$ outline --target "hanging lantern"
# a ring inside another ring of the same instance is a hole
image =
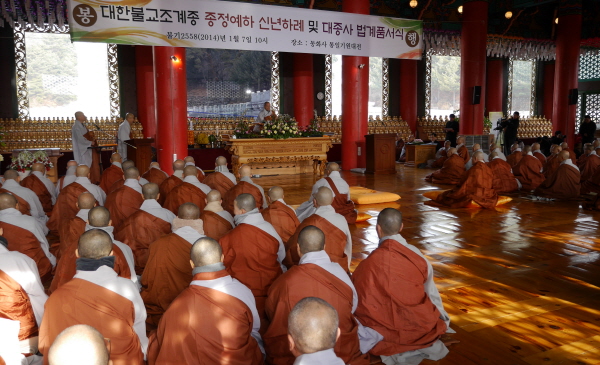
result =
[[[411,0],[409,4],[411,8],[416,8],[418,5],[418,1],[416,0]]]
[[[505,18],[507,19],[511,19],[513,15],[514,14],[510,11],[507,11],[505,14]]]
[[[555,24],[558,24],[559,20],[558,16],[556,19],[555,17]]]
[[[464,6],[460,5],[457,10],[458,10],[458,13],[462,14],[463,12],[463,7]]]

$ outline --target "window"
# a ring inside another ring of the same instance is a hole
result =
[[[460,73],[461,61],[460,57],[452,56],[447,56],[431,55],[431,88],[430,93],[431,103],[431,107],[429,111],[429,115],[434,116],[447,116],[460,108]]]
[[[512,113],[518,111],[522,117],[532,114],[531,105],[532,107],[532,87],[533,71],[534,61],[520,61],[514,60],[513,62],[512,80],[508,81],[512,83],[512,92],[511,107],[508,113]]]
[[[369,60],[369,89],[368,114],[374,117],[382,115],[382,101],[383,97],[382,78],[382,66],[383,58],[371,57]],[[338,116],[342,115],[342,55],[332,55],[332,115]]]
[[[332,55],[332,115],[339,116],[342,114],[342,55]]]

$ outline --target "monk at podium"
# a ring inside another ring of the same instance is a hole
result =
[[[118,153],[113,153],[110,158],[111,166],[104,170],[102,174],[99,186],[106,194],[110,194],[110,189],[114,183],[122,179],[123,177],[122,156]]]
[[[203,210],[206,204],[206,195],[212,190],[208,186],[200,182],[197,177],[197,170],[195,166],[186,166],[184,169],[184,178],[182,183],[171,190],[168,195],[163,207],[174,213],[176,213],[181,205],[187,202],[193,203],[200,208],[201,212]]]
[[[200,217],[201,220],[202,218],[204,230],[206,235],[216,240],[220,239],[231,230],[235,227],[234,220],[230,213],[223,209],[221,195],[218,190],[211,190],[206,197],[206,205]]]
[[[282,188],[278,186],[274,186],[269,191],[267,196],[270,206],[262,211],[263,218],[268,222],[272,224],[284,243],[288,241],[291,236],[295,233],[296,229],[300,223],[293,208],[286,204],[284,200],[284,192]]]
[[[135,117],[134,117],[133,113],[127,113],[123,122],[119,125],[117,138],[117,150],[124,160],[128,159],[127,158],[127,146],[124,142],[131,139],[131,126],[134,121]]]
[[[204,183],[214,190],[218,190],[223,197],[237,182],[235,176],[231,173],[227,167],[227,161],[225,157],[219,155],[215,162],[215,172],[207,176]]]
[[[253,125],[253,132],[256,133],[260,133],[266,121],[272,121],[276,119],[276,115],[274,111],[271,109],[271,105],[269,102],[265,102],[263,110],[259,113]]]
[[[179,159],[174,161],[172,167],[174,172],[171,176],[166,179],[159,185],[160,191],[159,204],[163,205],[170,191],[183,182],[183,171],[185,167],[185,162]]]
[[[79,165],[85,165],[91,168],[90,181],[95,184],[100,183],[99,154],[89,148],[91,147],[96,147],[97,144],[94,133],[88,130],[86,126],[83,124],[87,119],[84,113],[80,111],[75,113],[75,122],[72,128],[72,136],[73,152],[74,158]]]
[[[40,163],[34,163],[32,166],[31,174],[21,181],[22,186],[29,189],[35,193],[39,199],[45,213],[50,214],[56,201],[56,192],[54,184],[46,176],[46,168],[44,164]]]
[[[136,212],[140,207],[144,201],[142,194],[142,188],[139,182],[140,175],[138,168],[132,167],[124,171],[125,182],[123,186],[108,195],[105,204],[106,208],[110,211],[113,225],[117,231],[123,222],[123,221]]]
[[[146,179],[148,182],[153,183],[159,185],[169,177],[167,173],[161,170],[158,162],[152,162],[149,167],[148,171],[145,172],[142,176],[142,178]]]
[[[465,163],[463,158],[457,154],[456,148],[451,148],[448,152],[448,158],[443,164],[442,168],[426,176],[425,180],[429,182],[440,184],[444,184],[455,185],[459,183],[461,179],[465,172]]]

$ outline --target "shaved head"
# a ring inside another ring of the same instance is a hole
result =
[[[298,239],[298,244],[301,254],[303,255],[309,252],[315,252],[324,250],[325,242],[325,235],[320,228],[310,225],[302,229],[299,234]]]
[[[460,144],[464,144],[465,142],[465,137],[463,136],[461,136],[457,138],[457,143]]]
[[[81,324],[70,327],[62,331],[56,338],[49,349],[48,356],[49,365],[107,365],[109,360],[109,353],[103,335],[91,326]]]
[[[70,160],[67,164],[67,168],[71,167],[72,166],[78,166],[78,165],[77,161],[73,160]]]
[[[84,232],[79,239],[78,246],[78,254],[80,258],[97,259],[109,256],[112,251],[113,242],[109,234],[103,230],[97,229],[91,229],[91,230]]]
[[[377,226],[379,226],[384,237],[394,235],[399,233],[402,227],[402,214],[399,210],[392,208],[387,208],[380,212],[377,221]]]
[[[595,149],[594,145],[590,143],[586,143],[584,147],[586,151],[587,151],[591,153],[591,151],[595,150]]]
[[[153,183],[148,183],[142,186],[142,190],[143,196],[145,200],[156,199],[158,198],[159,191],[159,187],[157,184]]]
[[[160,166],[158,162],[151,162],[149,166],[151,168],[156,168],[160,169]]]
[[[451,145],[451,141],[445,141],[444,146],[446,147],[444,148],[449,148]]]
[[[235,203],[238,208],[238,209],[243,210],[247,212],[249,212],[256,208],[257,208],[256,202],[254,197],[250,194],[246,193],[242,194],[241,194],[237,197],[236,198],[234,203]]]
[[[215,163],[216,166],[226,166],[227,164],[227,160],[224,156],[220,156],[216,158]]]
[[[307,297],[298,302],[291,311],[288,318],[288,332],[294,343],[295,348],[302,354],[312,353],[334,348],[338,337],[339,320],[337,310],[321,298]]]
[[[123,171],[127,170],[127,169],[135,167],[135,165],[134,161],[130,160],[127,160],[122,163],[122,167]]]
[[[178,171],[183,170],[185,166],[185,162],[182,160],[178,159],[173,162],[173,170]]]
[[[532,150],[535,151],[540,150],[540,145],[539,143],[535,143],[533,144],[532,145]]]
[[[329,187],[323,186],[318,189],[316,194],[315,194],[314,198],[319,206],[327,206],[332,204],[334,197],[332,190]]]
[[[448,155],[458,154],[457,153],[457,149],[453,147],[448,150]]]
[[[88,166],[84,165],[79,165],[76,170],[76,177],[88,177],[90,170]]]
[[[490,153],[489,157],[490,161],[495,157],[499,156],[498,155],[498,153],[494,151]]]
[[[474,152],[473,157],[472,157],[474,162],[483,161],[484,161],[484,154],[481,150],[477,150],[479,151]]]
[[[4,174],[4,179],[7,180],[16,180],[19,176],[18,172],[16,170],[8,169],[10,170],[6,170]]]
[[[556,146],[555,149],[555,153],[557,154],[561,152],[562,151],[562,147],[560,146]]]
[[[85,192],[79,195],[77,204],[79,209],[93,209],[96,204],[96,200],[93,194],[92,194],[88,192]]]
[[[239,173],[241,177],[251,177],[252,175],[252,171],[250,166],[248,165],[244,165],[239,169]]]
[[[217,263],[221,262],[222,253],[222,249],[220,245],[217,241],[212,238],[208,237],[202,237],[196,241],[193,245],[191,249],[190,257],[195,267],[200,267]]]
[[[31,168],[32,171],[43,172],[47,171],[46,170],[46,168],[44,164],[40,163],[34,163]]]
[[[3,210],[11,208],[16,208],[18,202],[16,198],[12,194],[8,193],[1,193],[0,196],[0,210]]]
[[[472,148],[473,151],[476,151],[481,149],[481,148],[480,144],[474,144]]]
[[[567,149],[568,147],[568,146],[567,142],[564,142],[560,145],[562,149]]]
[[[184,177],[191,176],[197,176],[198,172],[197,168],[194,166],[189,165],[184,168],[183,173]]]
[[[184,163],[191,163],[189,162],[193,163],[195,162],[194,158],[191,156],[186,156],[184,159]]]
[[[88,214],[88,221],[90,226],[95,227],[105,227],[109,226],[110,220],[111,220],[110,213],[104,206],[98,206],[91,209]]]
[[[272,203],[273,202],[277,201],[279,199],[283,199],[284,195],[284,193],[283,188],[282,188],[278,186],[274,186],[268,190],[268,195]]]
[[[340,167],[338,163],[333,162],[329,162],[327,166],[327,170],[331,172],[332,171],[340,171]]]
[[[208,203],[218,201],[216,202],[221,201],[222,198],[221,193],[217,190],[212,190],[207,194],[206,199]]]
[[[124,170],[124,178],[127,179],[133,179],[137,180],[140,176],[139,170],[135,167],[131,167]]]
[[[561,162],[566,160],[570,159],[570,155],[569,151],[565,150],[559,153],[558,157]]]
[[[122,158],[120,154],[118,153],[113,153],[111,156],[110,161],[113,162],[122,162]]]
[[[511,151],[515,151],[518,147],[519,149],[519,144],[515,142],[511,147]]]
[[[194,220],[199,219],[200,215],[200,210],[198,206],[192,203],[184,203],[179,207],[178,212],[178,218],[183,219]]]

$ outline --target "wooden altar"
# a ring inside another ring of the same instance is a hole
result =
[[[415,167],[422,163],[426,163],[428,160],[436,158],[435,157],[437,145],[425,144],[418,145],[410,144],[406,144],[406,161],[405,166],[410,167]]]
[[[232,155],[231,161],[233,172],[236,176],[239,169],[244,163],[250,165],[256,174],[293,174],[312,173],[323,176],[327,160],[327,152],[332,146],[332,142],[329,136],[318,137],[292,138],[279,140],[268,138],[242,139],[228,139],[227,144],[227,149]]]

